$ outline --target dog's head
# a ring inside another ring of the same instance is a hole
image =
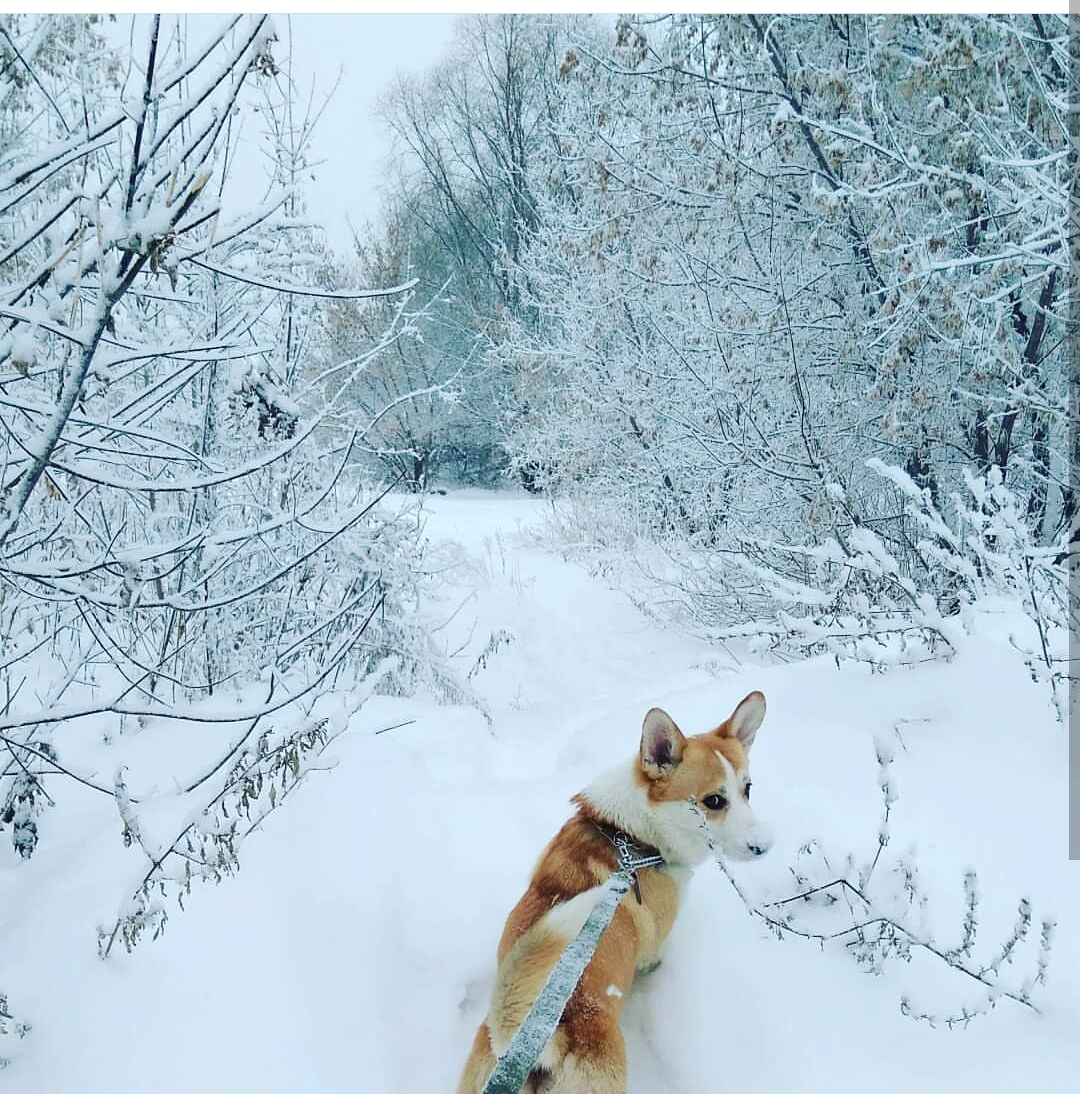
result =
[[[649,711],[644,720],[636,775],[637,785],[644,795],[654,822],[666,843],[662,847],[688,864],[700,862],[708,853],[707,831],[713,843],[728,859],[750,860],[765,854],[772,845],[771,833],[757,818],[750,806],[751,783],[748,754],[766,710],[764,694],[754,690],[741,701],[729,718],[711,731],[687,739],[669,715],[658,707]]]

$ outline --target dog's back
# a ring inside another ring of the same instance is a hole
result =
[[[499,965],[489,1015],[480,1027],[459,1086],[459,1092],[480,1092],[495,1064],[496,1054],[504,1051],[540,993],[562,952],[574,940],[594,907],[602,885],[619,864],[613,845],[582,810],[564,826],[542,854],[527,890],[508,917],[498,950]],[[560,1025],[530,1077],[529,1086],[541,1092],[617,1092],[623,1088],[624,1060],[621,1033],[618,1024],[624,992],[628,991],[637,968],[653,963],[677,913],[679,890],[673,874],[662,869],[644,869],[638,876],[642,903],[622,901],[565,1009]]]

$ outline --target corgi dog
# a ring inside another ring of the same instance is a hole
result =
[[[624,895],[564,1011],[557,1028],[530,1074],[523,1092],[626,1092],[626,1057],[619,1020],[623,997],[636,974],[659,966],[662,946],[673,924],[692,869],[708,857],[711,843],[731,860],[750,860],[765,854],[771,845],[770,833],[751,811],[748,752],[765,714],[765,697],[756,690],[745,697],[726,721],[706,733],[686,738],[667,712],[655,707],[645,715],[638,756],[604,774],[571,799],[578,809],[541,854],[526,891],[508,917],[498,948],[498,969],[489,1014],[479,1028],[460,1081],[459,1093],[481,1092],[494,1067],[537,998],[555,964],[587,920],[607,879],[619,866],[619,846],[629,845],[640,855],[659,855],[664,863],[638,871],[635,889]]]

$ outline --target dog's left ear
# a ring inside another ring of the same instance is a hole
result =
[[[649,778],[655,780],[670,772],[681,762],[685,744],[685,738],[676,724],[664,710],[654,707],[646,715],[643,724],[640,752],[640,759],[643,770]]]
[[[725,724],[727,735],[735,737],[748,749],[753,743],[756,733],[764,718],[766,710],[765,696],[759,691],[752,691],[741,701]]]

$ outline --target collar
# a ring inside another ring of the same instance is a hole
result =
[[[637,872],[642,869],[662,866],[665,862],[659,850],[652,846],[647,845],[633,837],[612,827],[590,819],[591,824],[612,844],[617,853],[619,868],[632,876],[634,892],[639,904],[643,902]]]

